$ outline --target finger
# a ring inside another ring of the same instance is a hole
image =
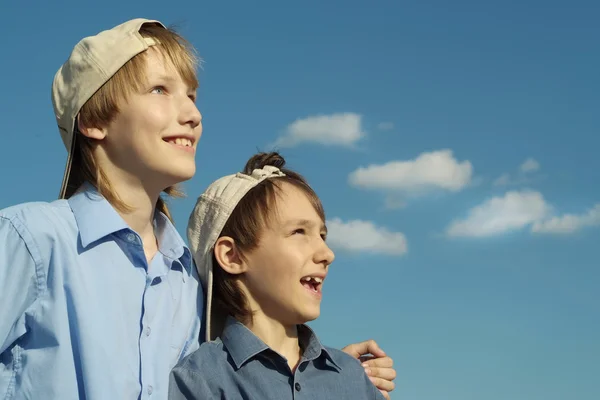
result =
[[[365,368],[367,372],[367,375],[371,377],[380,378],[385,380],[392,381],[396,379],[397,375],[396,371],[392,368],[378,368],[369,367]]]
[[[381,391],[385,391],[390,392],[394,390],[395,386],[394,382],[374,377],[369,377],[369,378],[374,385]]]
[[[385,356],[387,357],[378,358],[370,357],[361,357],[361,361],[362,365],[366,367],[377,368],[392,368],[394,364],[392,359],[393,358]]]
[[[364,355],[371,354],[377,357],[385,357],[386,353],[382,350],[374,340],[370,340],[351,345],[344,347],[343,351],[358,359]]]
[[[386,400],[391,400],[389,393],[386,391],[380,390],[380,391],[383,395]]]
[[[364,363],[377,358],[371,355],[367,355],[369,356],[361,356],[359,357],[359,361],[362,363]]]

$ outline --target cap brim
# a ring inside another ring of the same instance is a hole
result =
[[[73,156],[77,134],[74,132],[70,150],[69,150],[66,164],[59,196],[59,199],[63,199],[66,197],[67,189],[69,186],[70,173],[72,168]]]

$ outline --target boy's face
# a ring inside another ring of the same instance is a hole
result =
[[[101,145],[109,162],[126,176],[132,176],[146,183],[150,182],[161,190],[174,184],[191,178],[195,172],[195,150],[202,132],[201,115],[195,104],[196,91],[188,87],[171,63],[165,60],[158,50],[151,48],[146,53],[146,67],[147,83],[139,93],[132,93],[126,102],[119,103],[119,111],[114,119],[105,129],[106,135]]]
[[[277,197],[276,211],[263,231],[257,248],[245,254],[247,268],[240,283],[244,286],[251,309],[287,325],[294,325],[316,319],[319,315],[322,292],[322,282],[328,273],[328,266],[334,261],[334,254],[324,241],[326,230],[324,223],[303,191],[288,183],[283,183]]]

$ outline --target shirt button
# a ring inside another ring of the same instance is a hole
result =
[[[134,243],[136,240],[136,238],[134,234],[132,233],[128,233],[126,237],[128,241]]]
[[[150,384],[150,386],[148,386],[147,391],[148,395],[151,395],[153,392],[153,388]]]
[[[295,385],[295,387],[296,391],[300,391],[301,390],[301,386],[300,383],[296,382]]]
[[[146,327],[145,330],[145,334],[146,336],[150,336],[151,330],[151,328],[150,327]]]

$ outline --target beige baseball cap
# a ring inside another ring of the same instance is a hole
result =
[[[198,199],[189,220],[187,231],[188,242],[203,286],[206,293],[206,341],[212,340],[221,334],[226,316],[213,309],[213,253],[215,244],[232,212],[243,197],[254,187],[266,179],[286,176],[281,170],[273,166],[265,166],[259,169],[254,169],[251,175],[240,173],[223,177],[212,183]]]
[[[52,99],[55,115],[62,140],[68,152],[68,157],[60,192],[59,197],[64,199],[69,179],[76,137],[74,133],[76,119],[83,105],[124,65],[133,57],[157,43],[152,39],[142,37],[139,31],[143,24],[157,24],[164,27],[160,21],[139,18],[127,21],[109,30],[103,31],[94,36],[84,38],[75,46],[66,62],[59,69],[54,78],[52,88]]]

